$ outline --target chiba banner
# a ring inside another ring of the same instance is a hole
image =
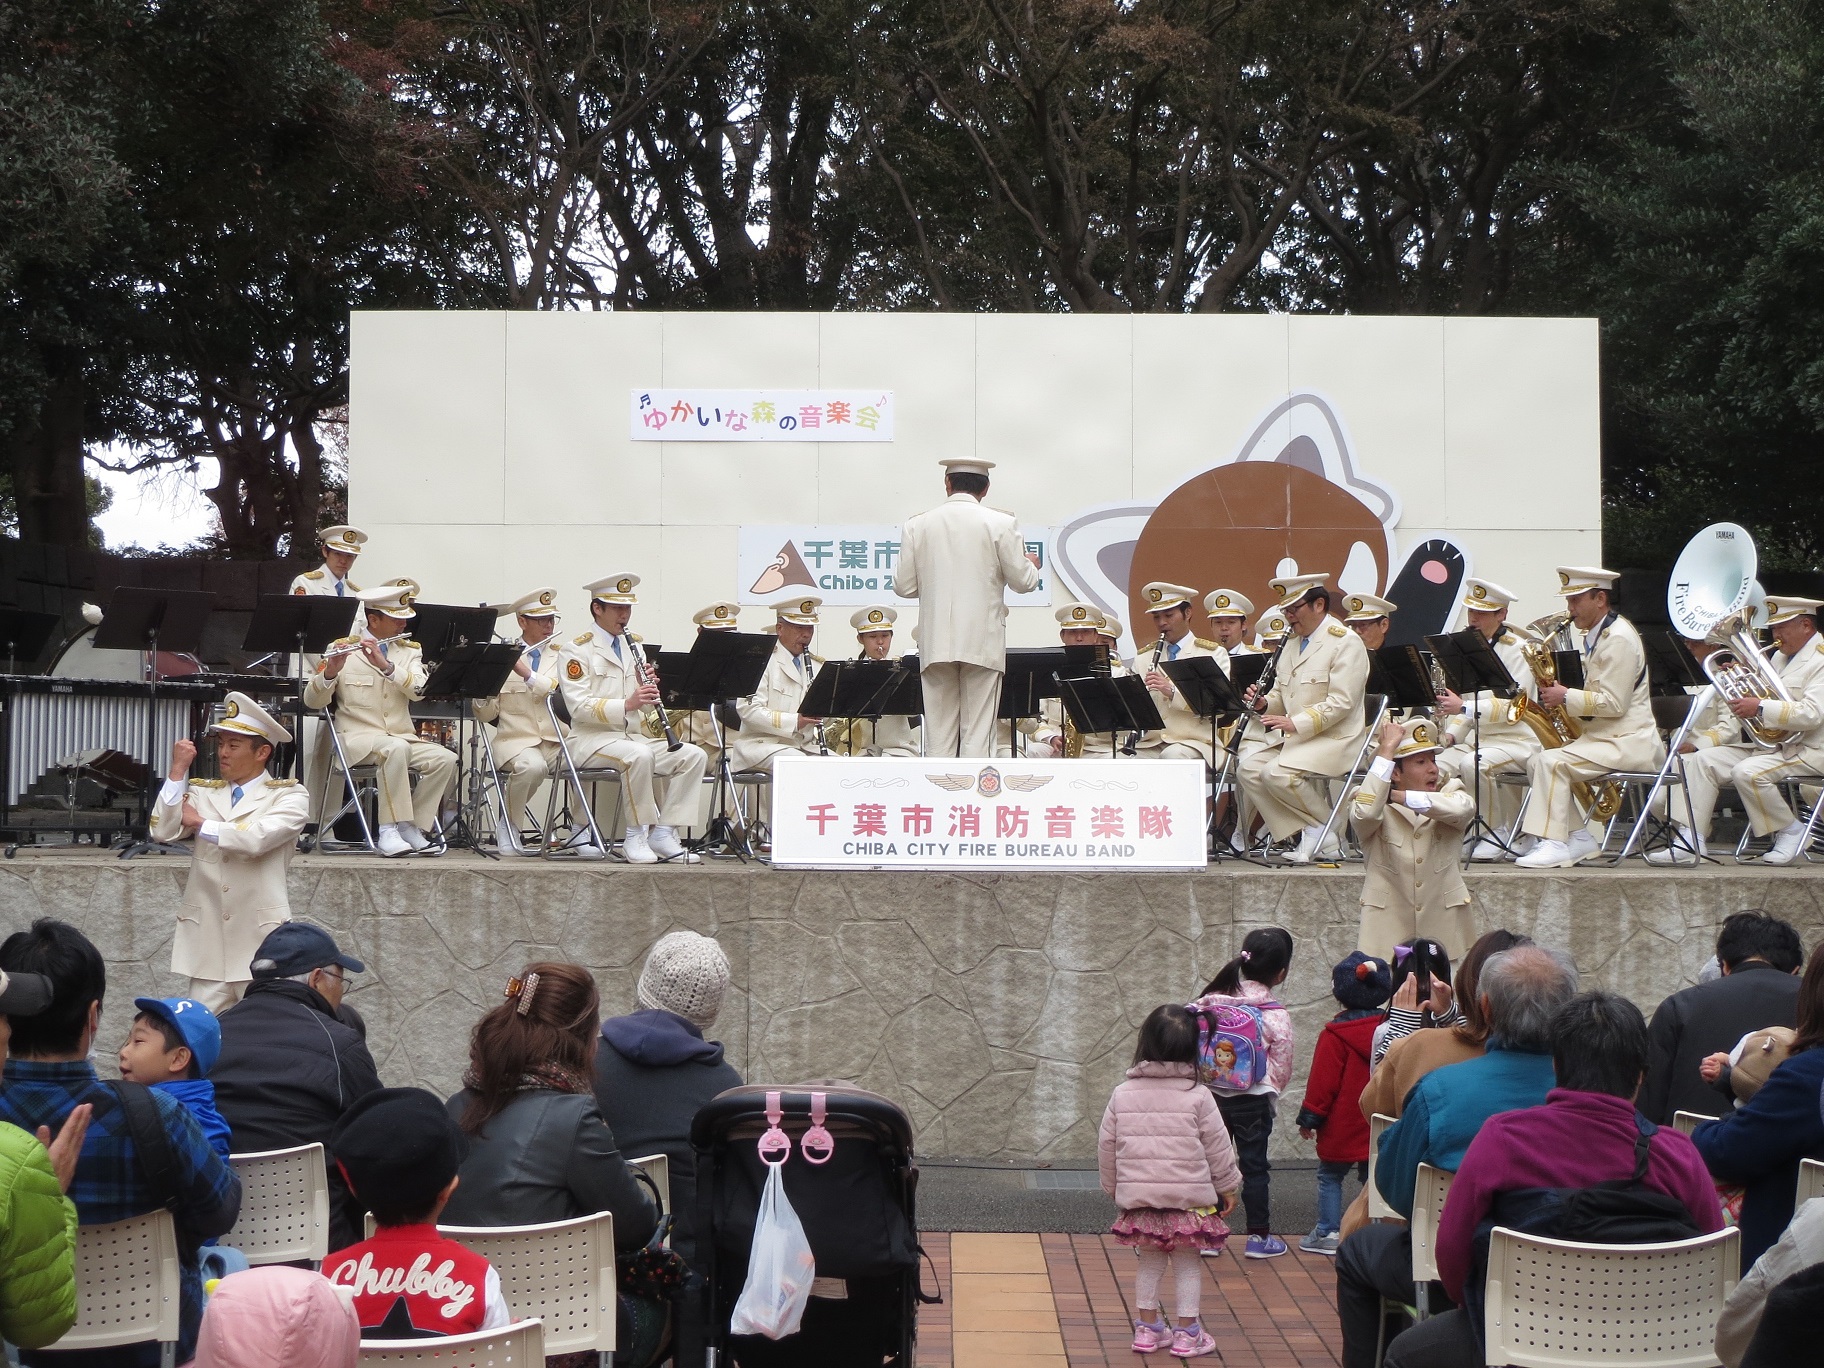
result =
[[[899,557],[901,527],[893,524],[746,525],[739,530],[738,573],[742,603],[769,604],[798,590],[814,591],[827,605],[901,604],[894,595],[893,580]],[[1025,527],[1020,530],[1026,553],[1038,563],[1040,584],[1028,594],[1006,593],[1008,605],[1045,606],[1052,602],[1050,535],[1046,528]]]
[[[772,814],[773,864],[786,867],[967,868],[1071,870],[1202,869],[1206,863],[1203,766],[1197,760],[1059,760],[880,759],[786,755],[775,761]]]
[[[630,437],[637,441],[692,442],[892,442],[894,432],[893,391],[825,390],[637,389],[631,392]]]

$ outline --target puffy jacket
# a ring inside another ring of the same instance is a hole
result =
[[[537,1088],[521,1091],[474,1136],[459,1170],[460,1183],[439,1220],[448,1225],[497,1226],[554,1222],[612,1210],[616,1248],[622,1253],[642,1246],[656,1229],[657,1214],[643,1187],[633,1178],[592,1095]],[[448,1099],[449,1114],[460,1125],[472,1094],[465,1090]]]
[[[210,1299],[201,1326],[193,1368],[357,1368],[360,1329],[353,1307],[319,1272],[274,1265],[247,1270],[224,1277]]]
[[[1307,1080],[1307,1088],[1297,1120],[1298,1127],[1316,1130],[1316,1150],[1320,1160],[1338,1163],[1360,1163],[1368,1157],[1369,1126],[1356,1104],[1369,1080],[1369,1054],[1375,1029],[1383,1019],[1381,1013],[1366,1011],[1346,1014],[1326,1024],[1319,1036]]]
[[[0,1123],[0,1334],[9,1342],[29,1349],[54,1343],[73,1325],[77,1312],[73,1262],[77,1220],[75,1205],[63,1194],[45,1149],[35,1137],[13,1125]]]
[[[336,1121],[357,1100],[382,1086],[362,1031],[309,986],[288,980],[255,980],[241,1002],[221,1014],[221,1053],[210,1075],[218,1110],[231,1127],[235,1150],[245,1153],[328,1142]],[[332,1203],[330,1250],[340,1249],[361,1239],[361,1208],[352,1200],[335,1164],[328,1166]]]
[[[1123,1211],[1144,1208],[1183,1210],[1218,1205],[1218,1194],[1238,1189],[1241,1179],[1231,1141],[1211,1091],[1197,1082],[1193,1065],[1144,1061],[1127,1070],[1127,1080],[1113,1091],[1099,1129],[1098,1165],[1102,1187]]]

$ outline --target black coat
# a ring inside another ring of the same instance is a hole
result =
[[[221,1015],[222,1049],[209,1078],[214,1085],[217,1107],[232,1129],[236,1152],[244,1153],[286,1148],[318,1142],[327,1146],[334,1124],[355,1101],[382,1086],[362,1032],[339,1016],[326,999],[306,985],[288,980],[255,980],[241,1002]],[[328,1164],[332,1200],[331,1251],[361,1240],[361,1208],[353,1202],[332,1159]]]
[[[1655,1123],[1669,1125],[1678,1109],[1717,1117],[1729,1111],[1729,1099],[1704,1082],[1698,1070],[1701,1060],[1712,1053],[1731,1051],[1746,1034],[1771,1026],[1794,1026],[1800,979],[1759,962],[1745,964],[1723,978],[1686,988],[1666,998],[1657,1009],[1649,1026],[1649,1050],[1646,1078],[1636,1102],[1640,1111]]]

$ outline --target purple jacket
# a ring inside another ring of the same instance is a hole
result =
[[[1553,1088],[1544,1105],[1494,1115],[1486,1121],[1466,1151],[1442,1211],[1436,1251],[1440,1279],[1452,1301],[1462,1302],[1464,1281],[1470,1268],[1476,1229],[1487,1217],[1498,1193],[1525,1188],[1578,1188],[1628,1178],[1634,1170],[1637,1131],[1632,1101],[1611,1095]],[[1710,1233],[1722,1229],[1722,1213],[1712,1178],[1690,1138],[1669,1128],[1661,1128],[1650,1138],[1646,1187],[1683,1201],[1701,1232]]]

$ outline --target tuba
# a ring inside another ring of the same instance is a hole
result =
[[[1701,639],[1719,648],[1703,660],[1703,668],[1720,696],[1729,702],[1747,698],[1791,702],[1791,694],[1754,639],[1755,622],[1765,617],[1765,596],[1755,577],[1759,562],[1749,532],[1733,523],[1717,523],[1700,531],[1685,547],[1674,566],[1668,588],[1668,613],[1674,626],[1686,639]],[[1769,727],[1756,718],[1743,722],[1748,736],[1758,747],[1776,749],[1793,736],[1792,732]]]
[[[1533,731],[1544,749],[1557,749],[1581,737],[1582,725],[1562,706],[1547,708],[1535,702],[1521,690],[1509,704],[1505,722],[1523,724]],[[1539,686],[1544,687],[1558,682],[1557,663],[1552,644],[1572,621],[1568,613],[1558,613],[1533,621],[1519,647]],[[1611,780],[1595,784],[1580,779],[1572,782],[1572,792],[1585,812],[1597,820],[1607,821],[1620,810],[1623,796],[1620,785]]]

